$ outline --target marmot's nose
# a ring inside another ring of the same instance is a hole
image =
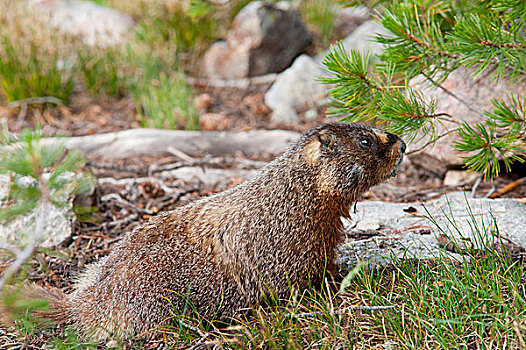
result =
[[[402,154],[404,153],[406,149],[406,145],[404,141],[402,140],[400,140],[399,147],[399,153]]]

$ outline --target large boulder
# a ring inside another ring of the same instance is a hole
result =
[[[238,79],[270,73],[280,72],[291,64],[295,57],[302,53],[312,41],[312,37],[301,20],[299,13],[294,10],[284,10],[270,4],[260,1],[254,1],[243,8],[235,18],[232,29],[228,34],[226,40],[213,44],[204,56],[204,71],[208,78],[223,79]]]
[[[521,96],[526,96],[526,84],[515,85],[505,79],[500,79],[497,83],[490,75],[473,78],[473,72],[465,69],[459,68],[450,74],[446,80],[442,83],[442,87],[454,94],[478,111],[493,110],[491,102],[493,98],[505,99],[512,93]],[[433,99],[437,101],[437,113],[445,112],[451,115],[453,119],[460,123],[465,122],[472,125],[479,122],[483,122],[487,117],[471,109],[461,102],[454,96],[428,82],[425,78],[418,76],[410,81],[409,85],[420,90],[427,99]],[[440,139],[433,145],[414,155],[413,157],[423,157],[427,159],[426,164],[440,163],[444,172],[450,167],[462,163],[461,154],[454,151],[454,143],[459,139],[455,132]],[[436,135],[440,135],[459,126],[455,123],[447,122],[436,123]],[[427,140],[422,139],[413,143],[408,147],[408,151],[419,149]]]

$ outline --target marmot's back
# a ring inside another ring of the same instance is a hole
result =
[[[309,283],[320,284],[326,270],[331,274],[336,268],[336,249],[342,238],[341,216],[348,216],[350,206],[366,190],[393,175],[401,161],[406,146],[397,136],[372,128],[350,124],[326,124],[309,131],[280,157],[266,166],[259,175],[232,189],[160,215],[125,237],[109,256],[90,266],[77,282],[71,295],[56,295],[50,300],[51,310],[47,315],[59,321],[68,321],[92,337],[105,338],[110,333],[121,337],[145,333],[164,324],[172,314],[195,311],[209,319],[224,319],[234,315],[238,309],[257,304],[270,289],[281,296],[288,296],[290,286],[305,288]]]

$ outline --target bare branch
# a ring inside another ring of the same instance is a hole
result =
[[[9,108],[15,108],[20,107],[24,105],[34,104],[38,104],[51,103],[57,105],[63,105],[63,102],[59,99],[55,97],[51,96],[46,96],[42,97],[35,97],[14,101],[10,102],[8,105]]]
[[[464,105],[469,109],[474,112],[484,117],[485,117],[484,113],[481,111],[473,107],[473,106],[463,99],[449,90],[445,88],[440,84],[433,80],[432,78],[425,74],[423,74],[424,77],[435,86],[439,88],[447,94],[455,99]]]
[[[444,137],[455,131],[459,130],[459,128],[453,128],[455,129],[448,130],[434,138],[433,138],[420,147],[418,148],[405,153],[406,156],[409,155],[416,153],[423,150],[424,149],[431,144],[435,143],[435,142]]]
[[[123,179],[107,178],[100,178],[98,181],[99,184],[110,184],[120,186],[133,186],[139,184],[143,182],[147,182],[155,184],[159,186],[163,191],[167,193],[171,193],[176,192],[176,190],[167,186],[162,180],[156,178],[150,177],[143,177],[139,178],[127,178]]]

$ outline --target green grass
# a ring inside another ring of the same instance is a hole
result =
[[[49,349],[62,350],[85,349],[94,350],[98,348],[96,344],[84,341],[73,331],[67,330],[63,337],[58,338],[58,337],[54,339]],[[120,346],[116,348],[121,348]]]
[[[149,15],[142,17],[137,25],[135,34],[136,38],[139,42],[146,43],[150,46],[156,49],[160,47],[164,50],[167,48],[175,55],[181,55],[182,53],[201,52],[207,47],[210,42],[216,38],[216,33],[219,23],[212,15],[212,11],[204,13],[201,16],[193,17],[179,4],[175,3],[171,5],[167,4],[160,4],[145,6],[143,7],[144,13]]]
[[[180,128],[195,129],[199,127],[198,116],[192,105],[192,88],[181,79],[179,72],[197,73],[200,69],[195,63],[211,41],[225,34],[235,14],[246,4],[247,0],[236,0],[223,7],[201,6],[196,1],[186,8],[178,2],[161,3],[145,0],[132,3],[124,0],[98,0],[93,2],[119,9],[132,15],[136,22],[135,31],[127,48],[86,47],[76,38],[61,38],[51,30],[38,35],[31,29],[35,25],[26,12],[6,0],[0,0],[8,10],[4,15],[0,14],[0,23],[7,29],[0,31],[3,42],[0,46],[0,91],[6,101],[14,101],[32,97],[55,96],[67,105],[75,83],[80,82],[93,96],[119,98],[129,93],[134,96],[143,126],[159,128]],[[301,6],[308,20],[312,22],[321,30],[322,36],[330,36],[332,21],[329,0],[319,1],[307,1]],[[13,15],[17,20],[11,22]]]
[[[95,96],[108,96],[118,98],[124,96],[128,87],[127,77],[125,72],[127,65],[126,54],[124,49],[120,47],[113,48],[84,48],[79,51],[78,56],[78,73],[86,89]]]
[[[495,237],[485,244],[466,248],[460,262],[444,256],[430,260],[404,259],[384,268],[372,268],[364,265],[357,268],[342,291],[337,283],[327,282],[319,290],[309,289],[302,292],[292,292],[288,300],[269,300],[266,307],[259,307],[227,324],[214,324],[198,317],[189,317],[189,312],[183,312],[182,322],[165,327],[166,348],[175,349],[200,344],[214,344],[223,349],[303,349],[308,348],[337,349],[525,349],[526,325],[526,294],[524,261],[511,256],[500,242],[498,229],[494,223],[484,225],[472,218],[470,224],[475,236],[481,238]],[[135,339],[125,339],[119,342],[123,348],[139,349],[147,344]],[[61,349],[76,348],[75,338],[68,336],[61,344]],[[386,306],[390,309],[372,309]],[[450,219],[455,231],[454,220]],[[438,228],[445,234],[446,229]]]
[[[250,349],[255,348],[286,349],[321,348],[327,349],[380,348],[387,346],[396,349],[520,349],[526,335],[526,311],[523,263],[499,255],[492,251],[486,251],[457,264],[445,258],[432,261],[407,261],[398,263],[390,269],[375,271],[362,270],[344,293],[336,294],[327,291],[306,293],[299,301],[281,301],[279,306],[257,309],[254,318],[243,319],[232,327],[233,331],[217,331],[213,341],[228,349]],[[395,306],[388,310],[346,310],[351,305],[382,306]],[[306,317],[292,317],[305,312],[311,313]],[[186,343],[192,339],[185,338]]]
[[[299,9],[303,19],[311,30],[320,38],[322,47],[326,47],[329,43],[332,36],[334,23],[336,18],[335,5],[336,1],[332,0],[304,0],[299,4]]]
[[[77,38],[61,39],[50,30],[37,35],[32,29],[34,25],[21,7],[6,0],[0,0],[8,10],[5,14],[0,13],[0,24],[6,24],[0,31],[0,36],[3,40],[0,45],[0,93],[5,100],[12,101],[31,97],[50,96],[58,97],[67,105],[75,84],[80,82],[93,96],[119,98],[129,93],[134,97],[144,126],[159,128],[178,128],[195,129],[199,127],[198,116],[192,105],[192,89],[180,77],[180,71],[197,71],[197,58],[215,37],[219,20],[213,11],[206,11],[198,16],[193,16],[179,3],[160,3],[142,0],[134,4],[120,0],[96,1],[125,11],[130,10],[136,21],[135,31],[126,47],[105,48],[101,47],[87,47]],[[9,21],[12,16],[17,21]]]
[[[133,91],[138,107],[139,114],[142,116],[141,123],[146,127],[173,129],[181,128],[192,129],[197,129],[199,125],[198,115],[193,106],[192,101],[192,92],[190,88],[182,78],[176,73],[169,75],[163,72],[159,72],[154,79],[146,79],[138,84]]]
[[[459,266],[446,260],[439,260],[431,263],[421,262],[406,262],[396,266],[395,271],[374,276],[370,274],[361,276],[350,291],[365,302],[375,305],[388,303],[398,305],[396,309],[381,316],[371,315],[367,317],[371,329],[385,329],[385,338],[404,348],[419,349],[424,343],[427,348],[474,348],[492,344],[494,348],[504,348],[512,344],[518,345],[525,332],[519,329],[518,324],[524,326],[526,320],[524,299],[525,293],[522,280],[523,269],[522,265],[502,257],[496,257],[489,251],[469,262],[465,261]]]
[[[45,45],[41,45],[29,37],[28,42],[22,42],[17,39],[12,39],[7,35],[1,36],[0,65],[0,86],[1,94],[9,101],[14,101],[34,97],[52,96],[60,99],[63,103],[67,104],[73,91],[73,67],[68,67],[68,61],[67,57],[62,57],[56,49]]]

